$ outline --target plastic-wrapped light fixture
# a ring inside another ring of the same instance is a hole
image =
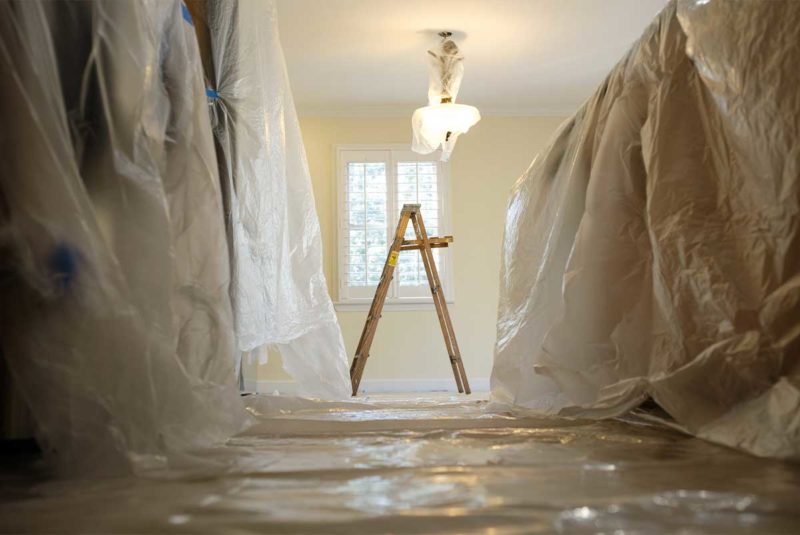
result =
[[[434,49],[428,51],[430,80],[428,95],[429,105],[415,110],[412,119],[413,138],[412,151],[422,154],[428,154],[441,148],[441,161],[448,161],[459,135],[465,133],[480,120],[480,113],[476,107],[455,103],[456,98],[464,72],[463,57],[455,43],[450,38],[452,32],[441,32],[442,42]]]

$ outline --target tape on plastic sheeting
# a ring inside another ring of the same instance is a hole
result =
[[[205,90],[207,98],[208,97],[214,99],[219,99],[219,93],[216,91],[210,88],[206,88]]]
[[[191,14],[188,8],[185,3],[181,2],[181,9],[183,18],[190,24],[193,25],[193,22]]]

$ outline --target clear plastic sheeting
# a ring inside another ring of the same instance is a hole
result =
[[[241,428],[246,416],[235,385],[226,242],[216,164],[195,35],[178,2],[38,2],[0,2],[0,113],[4,126],[0,150],[0,342],[15,382],[34,415],[40,446],[63,470],[82,473],[153,469],[186,451],[220,442]]]
[[[267,357],[265,346],[277,347],[281,353],[286,371],[292,375],[304,395],[332,399],[347,397],[350,391],[346,351],[322,270],[322,246],[309,171],[280,43],[274,1],[238,0],[209,2],[207,8],[216,82],[214,100],[214,129],[223,153],[231,246],[232,293],[238,350]]]
[[[429,154],[441,148],[441,161],[448,161],[457,141],[458,136],[465,133],[480,120],[480,112],[474,107],[455,103],[464,73],[464,57],[453,40],[446,36],[434,49],[428,51],[429,79],[428,99],[429,105],[416,110],[412,116],[412,151],[422,154]]]
[[[428,96],[428,105],[434,105],[442,102],[456,101],[464,74],[464,57],[453,40],[448,37],[428,52],[429,83]]]
[[[153,471],[143,477],[46,482],[35,467],[18,461],[0,477],[0,531],[86,533],[498,533],[597,533],[654,534],[679,533],[796,533],[800,518],[796,500],[800,487],[800,466],[760,459],[632,418],[599,422],[549,417],[523,418],[485,412],[486,400],[449,396],[371,398],[355,402],[322,403],[289,397],[250,396],[256,427],[204,455],[216,465],[188,471]]]
[[[538,156],[515,186],[509,201],[503,251],[495,364],[492,377],[493,398],[498,404],[548,413],[590,417],[621,415],[650,396],[684,429],[698,436],[762,456],[798,459],[800,455],[800,223],[798,212],[800,173],[800,70],[800,3],[791,1],[685,1],[669,4],[586,104],[563,125],[550,147]]]

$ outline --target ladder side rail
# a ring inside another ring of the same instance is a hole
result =
[[[397,256],[404,237],[410,216],[409,212],[403,211],[399,220],[394,239],[389,249],[379,284],[371,305],[350,371],[352,391],[353,396],[357,395],[358,390],[371,346],[377,327],[393,275]],[[391,260],[394,254],[394,262]]]
[[[393,242],[389,249],[379,285],[383,291],[373,299],[373,305],[370,310],[370,315],[369,319],[376,325],[381,316],[382,311],[391,281],[392,281],[397,257],[395,255],[395,263],[391,262],[393,253],[399,256],[399,247],[406,230],[409,219],[408,215],[403,214],[400,219]],[[374,336],[375,330],[374,328],[365,340],[365,346],[368,350],[371,346]]]
[[[464,393],[464,387],[462,383],[460,371],[457,365],[456,358],[456,351],[452,344],[452,338],[447,330],[452,328],[446,321],[446,306],[438,275],[427,235],[421,215],[418,213],[412,220],[418,240],[422,242],[420,250],[429,285],[432,295],[437,315],[443,335],[445,343],[458,391]]]
[[[445,337],[450,339],[453,352],[451,356],[455,357],[455,364],[458,368],[461,381],[456,381],[463,383],[464,391],[468,394],[471,392],[463,362],[448,309],[433,255],[432,251],[429,246],[426,251],[429,259],[430,268],[429,278],[432,274],[434,282],[438,288],[438,292],[440,299],[442,316],[446,325]],[[417,214],[421,216],[414,221],[418,224],[422,235],[427,239],[427,234],[421,214]]]

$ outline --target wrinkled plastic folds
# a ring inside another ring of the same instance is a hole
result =
[[[163,465],[172,455],[217,443],[241,428],[246,416],[235,384],[232,319],[228,290],[228,261],[218,176],[196,38],[179,2],[19,2],[0,2],[0,115],[6,125],[0,143],[0,338],[9,367],[36,420],[39,443],[65,469],[83,474]]]
[[[458,136],[465,133],[481,119],[478,108],[455,103],[464,73],[464,58],[454,41],[447,38],[428,52],[429,81],[428,98],[429,106],[416,109],[412,117],[412,151],[422,154],[429,154],[441,148],[441,161],[448,161],[457,141]]]
[[[211,35],[216,84],[213,102],[214,130],[222,150],[225,196],[231,244],[232,285],[231,289],[238,350],[266,359],[266,346],[278,347],[282,357],[284,368],[295,379],[303,395],[331,399],[347,397],[350,391],[346,351],[322,270],[322,246],[309,171],[280,43],[274,1],[239,0],[208,3],[208,23]]]
[[[428,51],[428,60],[429,78],[428,101],[429,105],[438,104],[447,99],[455,101],[459,92],[464,73],[464,57],[453,40],[447,38],[432,49]]]
[[[205,455],[217,463],[213,468],[151,472],[139,478],[109,478],[42,482],[35,468],[20,462],[12,474],[0,472],[0,530],[12,533],[336,533],[501,534],[673,534],[677,533],[768,534],[796,533],[800,514],[797,508],[800,466],[760,459],[627,416],[625,420],[590,421],[548,417],[514,417],[507,414],[487,414],[481,396],[428,396],[418,397],[397,396],[324,403],[288,397],[248,396],[257,425]]]
[[[743,2],[685,0],[669,4],[586,104],[563,125],[549,148],[540,154],[514,187],[508,207],[503,250],[495,364],[491,381],[494,401],[543,412],[598,417],[623,414],[650,396],[684,429],[700,437],[763,456],[800,459],[800,219],[798,212],[800,176],[800,69],[800,3],[791,1]]]

